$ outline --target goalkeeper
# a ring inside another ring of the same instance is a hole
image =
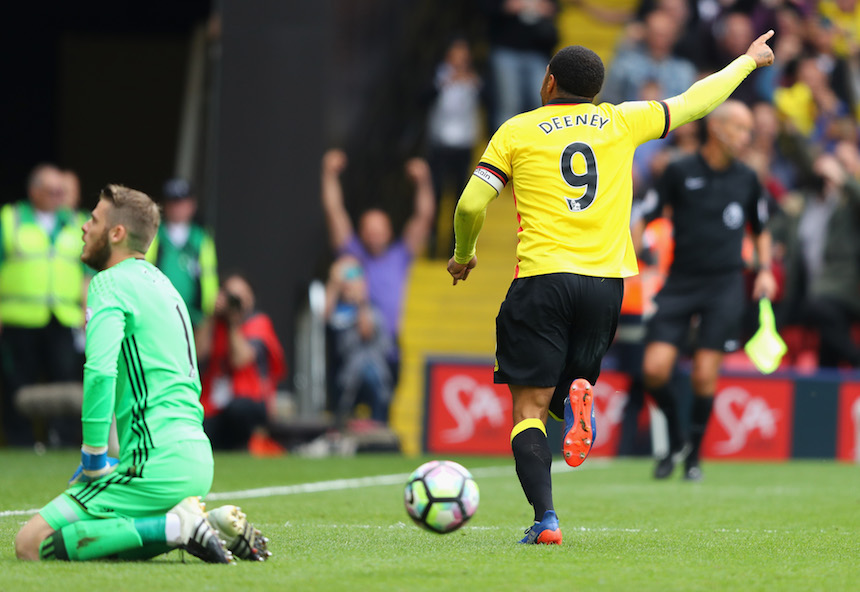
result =
[[[98,272],[89,285],[82,418],[83,443],[80,464],[67,489],[24,525],[15,538],[16,556],[26,560],[54,559],[76,561],[105,558],[146,559],[180,547],[209,563],[229,563],[234,553],[241,558],[259,560],[267,558],[266,541],[235,506],[223,506],[206,514],[199,498],[208,494],[213,478],[212,448],[203,430],[199,379],[192,331],[186,306],[169,280],[143,257],[159,226],[159,209],[146,194],[121,186],[109,185],[103,191],[90,219],[84,224],[83,262]],[[119,460],[107,456],[108,432],[115,414],[120,446]]]

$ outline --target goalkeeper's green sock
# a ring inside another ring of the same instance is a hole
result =
[[[82,561],[112,557],[124,559],[143,559],[153,557],[168,551],[173,548],[167,544],[166,529],[166,516],[137,519],[114,518],[80,521],[66,526],[52,533],[40,546],[40,558],[44,560],[55,559],[73,561]]]

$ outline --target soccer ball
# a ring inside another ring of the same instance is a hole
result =
[[[419,526],[440,534],[448,533],[458,529],[470,519],[476,511],[479,501],[479,489],[470,472],[457,462],[433,460],[422,465],[411,474],[405,487],[404,498],[407,513]]]

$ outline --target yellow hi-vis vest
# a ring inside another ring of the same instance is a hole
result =
[[[18,204],[8,204],[0,208],[0,231],[2,235],[3,256],[0,265],[0,322],[5,325],[28,328],[39,328],[48,325],[53,314],[62,325],[69,327],[83,327],[84,317],[81,303],[84,278],[84,271],[80,258],[83,242],[81,229],[76,226],[77,218],[73,217],[59,229],[53,243],[42,227],[33,219],[29,204],[22,202]]]

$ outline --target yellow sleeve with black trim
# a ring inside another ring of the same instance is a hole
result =
[[[454,257],[455,261],[462,264],[468,263],[475,254],[477,239],[484,222],[488,205],[498,196],[498,191],[494,186],[474,174],[465,187],[456,207],[454,218],[455,242]]]
[[[633,142],[637,146],[651,140],[665,138],[669,131],[669,108],[664,101],[631,101],[622,103],[616,107],[617,111],[622,114]]]
[[[673,130],[688,122],[704,117],[729,97],[740,84],[756,67],[755,61],[747,55],[742,55],[721,70],[695,83],[686,91],[680,95],[670,98],[665,101],[669,109],[670,120],[669,131]]]

